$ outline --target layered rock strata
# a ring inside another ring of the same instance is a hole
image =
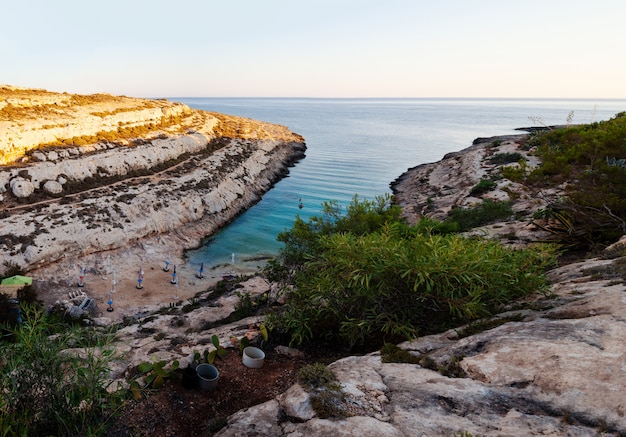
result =
[[[13,262],[25,269],[33,269],[70,257],[127,247],[141,238],[174,232],[185,236],[185,248],[193,246],[257,201],[277,180],[285,175],[289,166],[304,156],[305,146],[303,139],[282,126],[192,109],[179,103],[102,95],[76,96],[0,86],[0,140],[1,162],[6,164],[0,168],[0,212],[3,216],[0,228],[0,266]]]

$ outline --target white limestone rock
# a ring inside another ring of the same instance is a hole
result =
[[[59,182],[55,181],[46,181],[43,187],[46,192],[52,194],[58,194],[62,192],[63,191],[63,187],[62,186]]]
[[[15,177],[10,182],[10,187],[13,195],[19,198],[26,198],[33,194],[35,188],[34,184],[30,181],[24,178],[20,177]]]
[[[284,414],[292,420],[300,422],[306,421],[312,419],[316,414],[312,407],[309,395],[300,384],[295,384],[284,393],[278,396],[277,399],[281,406]]]
[[[38,151],[34,152],[33,151],[32,157],[37,161],[47,161],[47,157],[45,153]]]

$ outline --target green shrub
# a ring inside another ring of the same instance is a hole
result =
[[[336,390],[323,390],[316,393],[311,396],[311,405],[317,416],[321,419],[328,419],[332,418],[337,419],[344,418],[350,416],[349,409],[347,408],[345,396],[343,392]]]
[[[166,360],[154,360],[143,362],[138,365],[137,369],[139,373],[130,381],[130,391],[134,398],[139,400],[151,390],[157,390],[163,387],[166,379],[172,378],[175,374],[174,372],[179,368],[179,362],[176,360],[171,363],[171,365],[166,367]]]
[[[410,352],[400,348],[400,347],[391,343],[385,343],[381,349],[381,361],[384,363],[403,363],[420,364],[421,358],[410,353]]]
[[[528,171],[527,162],[525,159],[520,159],[517,166],[506,166],[500,167],[500,173],[503,177],[512,181],[520,183],[524,181]]]
[[[323,419],[330,418],[344,418],[350,415],[347,406],[345,396],[333,372],[324,365],[320,363],[315,363],[301,368],[298,373],[298,379],[303,388],[311,393],[311,405],[318,417]]]
[[[486,198],[483,202],[472,208],[466,208],[456,207],[451,210],[446,221],[457,223],[460,232],[464,232],[474,228],[498,221],[510,218],[513,214],[511,206],[511,202],[505,201],[494,201]]]
[[[527,178],[530,183],[551,186],[567,181],[565,196],[548,208],[560,213],[565,212],[571,222],[571,226],[580,237],[581,244],[589,248],[599,244],[606,244],[612,242],[626,232],[626,170],[618,164],[626,157],[626,113],[620,113],[610,120],[603,122],[552,130],[535,139],[537,143],[537,154],[541,159],[541,165],[530,173]],[[571,240],[571,235],[561,234],[564,239]]]
[[[292,343],[301,344],[316,341],[327,341],[349,348],[367,346],[374,349],[386,342],[396,342],[413,338],[419,334],[435,332],[492,314],[504,304],[527,294],[542,290],[546,285],[543,270],[554,261],[554,250],[543,245],[526,250],[508,249],[495,242],[481,239],[468,239],[456,234],[437,235],[429,232],[427,226],[410,227],[400,220],[390,220],[386,223],[372,227],[372,231],[355,234],[342,226],[353,218],[348,217],[341,225],[342,232],[333,232],[331,225],[316,233],[311,227],[300,239],[297,233],[290,234],[283,255],[297,253],[298,264],[291,258],[288,287],[293,287],[286,306],[268,316],[275,331],[287,333]],[[294,227],[298,233],[303,227]]]
[[[492,164],[504,165],[505,164],[517,162],[524,157],[518,152],[506,153],[501,153],[495,154],[489,158],[488,162]]]
[[[478,196],[486,192],[494,189],[497,185],[495,181],[488,179],[481,179],[470,191],[470,196]]]
[[[335,387],[337,383],[337,379],[333,372],[328,367],[321,363],[313,363],[315,364],[310,364],[303,367],[298,371],[298,381],[305,389],[310,391],[326,387]]]
[[[99,334],[94,331],[85,335],[85,328],[75,328],[71,329],[54,321],[44,310],[33,306],[22,307],[24,321],[21,325],[10,328],[12,343],[3,345],[3,364],[0,368],[0,435],[101,435],[106,425],[113,417],[123,398],[122,390],[108,391],[110,367],[116,359],[111,346],[112,336]],[[80,353],[67,352],[68,348],[80,348]]]

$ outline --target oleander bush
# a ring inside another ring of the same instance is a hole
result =
[[[286,305],[270,314],[267,322],[276,334],[286,333],[293,344],[299,345],[321,340],[345,347],[374,349],[386,342],[396,343],[419,335],[436,332],[493,314],[513,300],[546,289],[545,269],[556,261],[554,247],[542,245],[523,250],[513,250],[490,240],[464,237],[453,233],[442,234],[432,232],[431,220],[426,226],[409,226],[400,218],[398,210],[389,197],[379,197],[375,201],[359,200],[356,195],[342,216],[334,203],[326,203],[323,216],[311,218],[308,222],[298,219],[291,230],[279,235],[285,246],[275,261],[266,267],[265,272],[290,290]]]

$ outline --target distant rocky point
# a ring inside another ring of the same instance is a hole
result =
[[[79,95],[0,85],[0,214],[3,218],[0,227],[0,274],[8,261],[28,270],[46,265],[68,256],[87,254],[124,247],[141,238],[175,231],[184,241],[183,246],[193,246],[257,201],[279,179],[285,175],[289,166],[303,157],[306,149],[303,138],[283,126],[194,109],[180,103],[103,94]]]

